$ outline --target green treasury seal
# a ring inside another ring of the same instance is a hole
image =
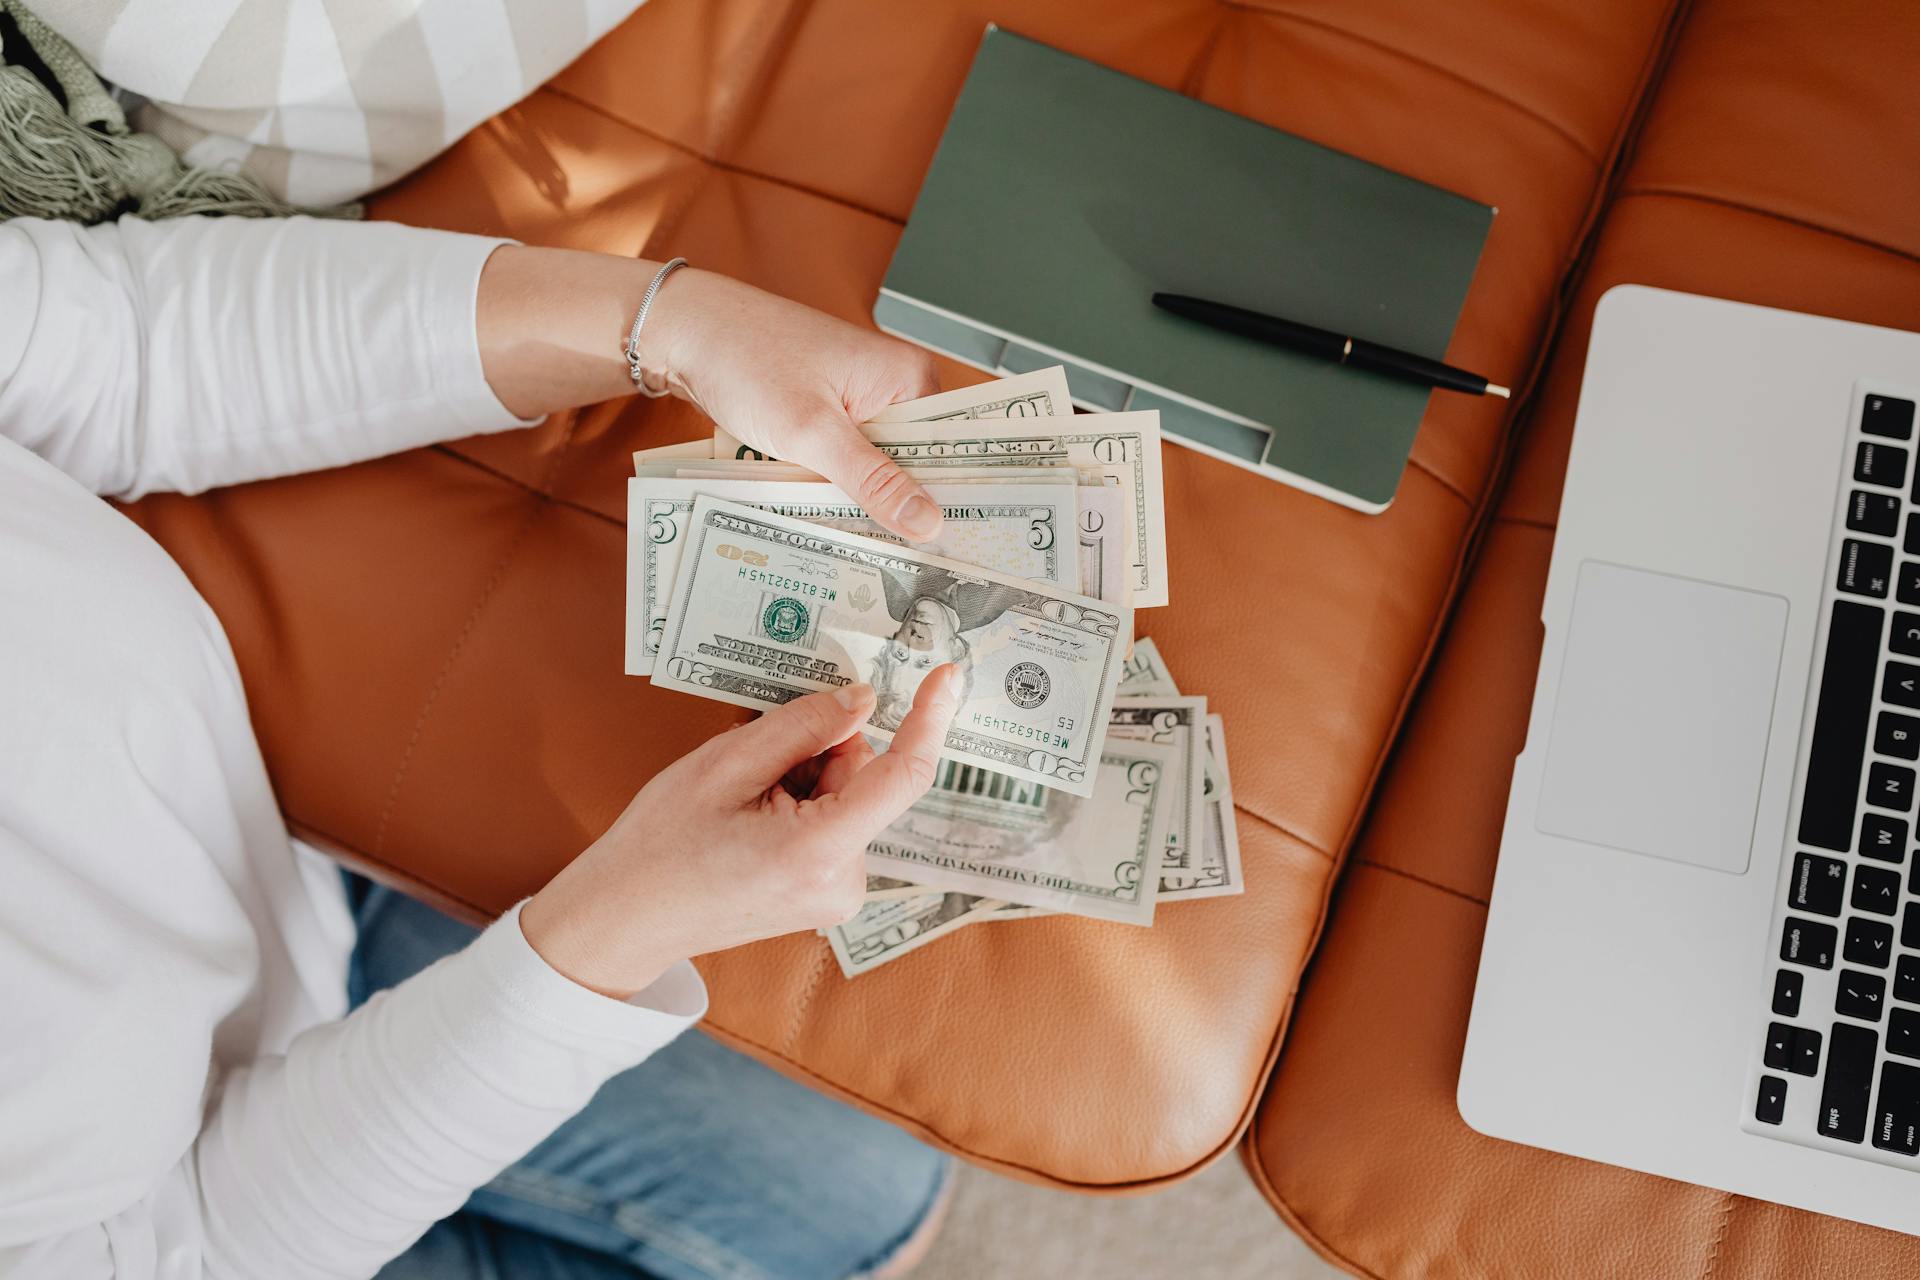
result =
[[[769,638],[780,643],[794,643],[803,638],[808,631],[809,617],[807,607],[800,601],[790,597],[777,597],[766,606],[761,617],[761,623],[764,634]]]

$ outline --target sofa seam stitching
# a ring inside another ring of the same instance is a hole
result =
[[[1236,812],[1244,813],[1324,858],[1331,861],[1333,856],[1317,842],[1310,839],[1286,824],[1250,808],[1237,799],[1232,802]]]
[[[599,104],[577,97],[565,89],[548,86],[540,91],[570,102],[608,121],[670,148],[710,168],[736,176],[754,179],[851,210],[898,227],[904,225],[903,219],[845,197],[781,176],[767,173],[707,152],[662,134],[611,112]]]
[[[373,845],[375,853],[384,852],[386,834],[420,740],[460,654],[477,627],[484,611],[525,541],[543,513],[549,499],[544,490],[572,444],[579,416],[569,417],[560,442],[542,478],[540,490],[534,493],[531,506],[488,576],[453,641],[421,705],[396,770],[375,829]]]
[[[484,609],[539,513],[539,501],[537,497],[486,578],[474,603],[463,621],[422,701],[388,790],[373,836],[373,851],[383,852],[388,826],[423,732],[457,658],[474,630]]]
[[[1249,1125],[1242,1147],[1243,1160],[1256,1187],[1297,1235],[1326,1260],[1366,1280],[1385,1280],[1382,1276],[1341,1251],[1327,1241],[1317,1230],[1310,1226],[1278,1190],[1259,1158],[1258,1124]]]
[[[1370,47],[1475,90],[1537,124],[1569,145],[1596,170],[1604,168],[1604,158],[1567,126],[1535,107],[1477,80],[1462,72],[1421,57],[1410,51],[1351,29],[1292,10],[1259,6],[1240,0],[1219,0],[1224,6],[1259,16],[1273,17],[1330,33]]]
[[[1452,481],[1410,452],[1408,456],[1408,465],[1424,473],[1444,490],[1458,499],[1471,510],[1475,505],[1475,501]]]
[[[796,1002],[778,1051],[784,1056],[790,1055],[805,1027],[807,1015],[824,978],[827,966],[826,962],[832,954],[831,944],[824,939],[817,939],[812,964]]]
[[[1028,1173],[1044,1185],[1087,1191],[1117,1193],[1136,1188],[1155,1188],[1170,1181],[1166,1174],[1106,1183],[1062,1178],[1034,1166],[976,1151],[903,1110],[878,1103],[873,1099],[844,1088],[796,1058],[767,1043],[731,1029],[709,1018],[701,1023],[704,1029],[793,1068],[793,1074],[826,1086],[822,1092],[858,1100],[859,1108],[894,1120],[910,1131],[916,1128],[945,1144],[953,1151],[986,1165]],[[1254,1109],[1249,1105],[1229,1136],[1208,1154],[1198,1159],[1174,1177],[1185,1177],[1207,1166],[1239,1144]]]
[[[1801,229],[1832,237],[1915,264],[1920,264],[1920,251],[1904,249],[1855,232],[1851,232],[1801,216],[1770,209],[1738,199],[1670,185],[1653,184],[1622,187],[1614,203],[1635,198],[1667,198],[1713,205],[1773,220]]]
[[[1727,1235],[1736,1198],[1732,1193],[1722,1192],[1723,1203],[1719,1226],[1706,1259],[1701,1280],[1710,1280],[1717,1266],[1719,1256]]]
[[[1201,47],[1197,50],[1192,63],[1183,75],[1178,92],[1187,97],[1198,99],[1200,85],[1211,66],[1227,27],[1233,20],[1231,15],[1237,11],[1237,7],[1224,1],[1216,6],[1216,19]]]
[[[1488,905],[1488,900],[1403,868],[1379,862],[1370,858],[1358,857],[1351,860],[1350,865],[1372,869],[1401,878],[1486,909]]]
[[[443,444],[431,447],[449,458],[478,471],[483,475],[537,497],[552,505],[570,509],[578,513],[620,528],[625,528],[625,521],[578,500],[564,497],[537,488],[530,482],[462,452],[451,445]]]
[[[792,45],[795,32],[804,21],[812,0],[786,0],[778,20],[768,24],[768,33],[753,53],[753,69],[742,92],[731,99],[723,109],[723,117],[717,120],[714,140],[716,156],[730,154],[733,146],[747,129],[764,104],[773,69],[783,62]]]

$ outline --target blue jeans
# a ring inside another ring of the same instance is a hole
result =
[[[380,1272],[380,1280],[635,1280],[843,1280],[883,1264],[919,1227],[951,1176],[951,1160],[897,1129],[798,1084],[692,1030],[639,1066],[610,1080],[584,1109]],[[349,895],[360,930],[348,982],[353,1006],[469,942],[475,930],[395,892],[349,876]]]

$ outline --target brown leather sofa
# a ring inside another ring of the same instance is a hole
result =
[[[971,930],[856,982],[843,981],[820,939],[796,936],[705,959],[714,1033],[785,1071],[1002,1173],[1081,1190],[1144,1190],[1189,1175],[1237,1144],[1275,1207],[1329,1257],[1362,1275],[1888,1275],[1920,1268],[1920,1247],[1905,1238],[1485,1139],[1464,1128],[1452,1099],[1510,763],[1521,742],[1540,638],[1537,618],[1591,310],[1609,284],[1634,281],[1920,329],[1920,11],[1907,0],[1126,0],[655,0],[549,85],[375,203],[378,216],[622,253],[675,254],[863,321],[982,27],[989,20],[1499,207],[1450,357],[1521,389],[1514,403],[1436,397],[1394,506],[1376,518],[1348,512],[1175,447],[1165,459],[1174,605],[1140,615],[1179,677],[1227,715],[1250,892],[1166,912],[1152,931],[1059,918]],[[646,776],[738,715],[621,675],[623,484],[631,448],[701,435],[708,424],[683,403],[625,402],[556,417],[536,429],[191,499],[152,497],[131,510],[184,564],[229,629],[288,821],[350,863],[475,918],[528,894],[602,829]]]

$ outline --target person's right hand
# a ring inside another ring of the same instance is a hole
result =
[[[939,391],[937,365],[926,351],[728,277],[684,268],[665,282],[642,335],[642,357],[678,393],[685,396],[746,445],[818,472],[860,503],[881,525],[913,542],[936,537],[943,521],[939,506],[890,457],[869,442],[859,426],[892,404]]]
[[[527,903],[519,921],[528,941],[556,970],[584,986],[623,999],[644,988],[678,960],[778,935],[836,925],[858,913],[865,890],[865,846],[925,793],[933,778],[938,751],[959,699],[958,669],[950,663],[928,674],[887,752],[876,757],[858,731],[874,707],[874,690],[865,684],[803,697],[712,739],[653,777],[604,835]]]

